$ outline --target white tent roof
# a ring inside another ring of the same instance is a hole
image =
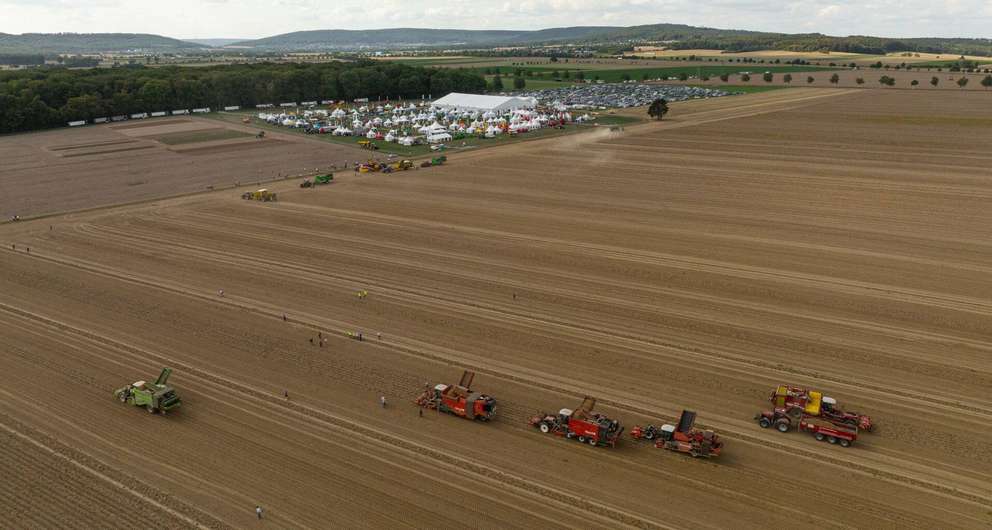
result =
[[[515,97],[457,93],[451,93],[433,102],[433,106],[444,109],[449,109],[487,111],[503,111],[534,107],[534,103],[528,99]]]

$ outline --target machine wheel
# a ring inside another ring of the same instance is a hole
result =
[[[766,417],[761,417],[758,423],[761,428],[767,428],[771,426],[771,421]]]
[[[788,432],[790,428],[790,422],[786,419],[781,419],[776,422],[776,429],[781,432],[784,433]]]
[[[592,438],[589,438],[588,441],[589,445],[594,446],[594,447],[598,445],[596,440]]]
[[[153,405],[150,404],[146,406],[147,411],[151,414],[153,414],[155,413],[155,409]]]
[[[848,447],[851,445],[851,441],[846,439],[839,439],[839,444],[843,447]]]
[[[823,433],[817,432],[815,433],[814,434],[814,438],[818,441],[822,441],[825,439],[825,435]]]
[[[541,423],[539,426],[540,431],[543,433],[549,433],[550,431],[550,426],[546,423]]]
[[[584,436],[580,436],[577,438],[580,443],[585,443],[586,441],[585,437]]]
[[[832,444],[836,444],[838,440],[837,438],[833,436],[828,436],[827,439],[828,443]]]
[[[120,402],[125,403],[126,403],[127,399],[126,395],[123,393],[122,392],[119,396],[119,398]]]

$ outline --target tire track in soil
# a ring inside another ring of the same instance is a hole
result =
[[[648,472],[659,475],[659,480],[669,480],[676,479],[682,482],[691,483],[700,489],[707,490],[716,495],[738,499],[744,505],[754,506],[761,505],[767,510],[792,512],[796,517],[816,520],[817,525],[844,528],[852,528],[847,525],[820,517],[803,510],[777,504],[768,500],[732,489],[657,468],[639,469],[641,473]],[[501,401],[499,417],[492,423],[504,424],[507,428],[529,432],[534,430],[528,426],[524,427],[526,421],[532,414],[523,412],[511,402]],[[388,388],[392,389],[395,395],[408,395],[410,388],[416,387],[417,383],[412,381],[404,385],[395,383],[396,378],[380,379],[372,386],[377,389]],[[276,421],[273,417],[260,415],[254,411],[237,407],[232,407],[248,415],[257,417],[263,420],[275,423],[308,436],[313,436],[312,433],[302,431],[299,427]],[[23,325],[48,326],[46,322],[30,319],[14,313],[6,315],[0,314],[0,318],[9,317],[20,319]],[[56,341],[87,352],[86,354],[122,365],[122,361],[113,360],[101,355],[91,353],[94,348],[83,348],[61,339]],[[603,452],[598,458],[609,460],[625,465],[631,465],[630,458]],[[368,378],[367,372],[351,372],[344,380],[354,384],[366,382]],[[77,336],[78,340],[89,341],[105,350],[117,348],[109,342],[97,342],[87,336]],[[211,399],[225,406],[230,406],[229,400],[219,394]],[[216,392],[215,385],[207,386],[209,382],[204,382],[200,392],[212,393]],[[639,441],[625,440],[625,444],[633,441],[632,445],[654,449],[652,445]],[[173,366],[186,366],[181,362],[163,357],[162,361]],[[891,514],[875,513],[878,518],[892,518]],[[874,511],[866,506],[862,508],[865,515]],[[142,353],[141,359],[147,359],[152,353]],[[354,449],[348,445],[340,444],[341,449]],[[50,338],[48,334],[41,331],[37,335]],[[184,386],[189,389],[194,389],[198,386],[188,384]],[[697,524],[684,521],[678,526]],[[125,357],[131,361],[136,361],[140,358]],[[506,410],[516,410],[516,413],[507,414]],[[279,404],[285,403],[277,398],[274,403]],[[266,402],[261,404],[272,407],[272,403]],[[135,369],[148,369],[146,365]],[[394,384],[383,384],[391,380]],[[392,459],[387,461],[391,464],[395,464]],[[395,451],[395,447],[390,446],[390,450]],[[189,379],[185,371],[184,378]],[[424,475],[428,478],[433,479],[430,475]],[[274,389],[272,395],[278,394]],[[318,438],[326,442],[326,438]],[[517,420],[509,423],[510,419]],[[556,438],[555,442],[562,442]],[[4,308],[0,307],[0,313]],[[374,458],[370,455],[362,455]],[[341,374],[340,370],[335,372]],[[838,505],[838,509],[843,507]]]
[[[584,510],[592,516],[629,527],[642,528],[664,528],[668,527],[632,514],[540,484],[465,458],[455,456],[369,426],[351,421],[343,417],[318,410],[303,404],[280,400],[274,395],[265,393],[230,379],[145,350],[140,349],[58,321],[1,303],[0,311],[37,321],[66,333],[72,333],[108,347],[131,352],[136,358],[155,359],[166,364],[172,364],[187,374],[224,387],[238,393],[254,402],[267,403],[323,423],[344,429],[373,443],[390,445],[394,449],[404,449],[473,474],[484,480],[500,482],[504,487],[542,497],[550,502]]]
[[[992,507],[992,499],[976,491],[967,491],[930,480],[926,475],[902,471],[896,463],[880,466],[873,462],[857,459],[852,455],[838,456],[815,452],[796,442],[777,440],[765,435],[760,436],[749,433],[750,423],[716,415],[717,421],[708,425],[718,425],[721,433],[731,433],[735,440],[800,457],[879,479],[983,507]],[[402,340],[387,344],[373,346],[416,357],[464,366],[477,372],[581,399],[586,394],[582,388],[565,382],[551,383],[548,374],[527,375],[529,371],[514,367],[492,368],[492,362],[472,358],[463,353],[412,340]],[[263,303],[227,298],[221,301],[191,290],[145,279],[129,274],[112,272],[81,263],[77,260],[47,257],[33,253],[32,257],[104,276],[185,296],[228,305],[273,318],[281,318],[282,312]],[[649,404],[638,402],[636,397],[603,392],[602,404],[648,417],[665,417],[674,414],[675,406],[667,411],[660,410]],[[314,330],[330,330],[343,335],[347,330],[355,328],[336,323],[329,325],[317,323],[329,321],[316,315],[308,315],[308,320],[293,319],[294,323],[303,324]],[[43,321],[51,320],[1,303],[0,310],[26,314]],[[58,322],[52,321],[58,327],[84,335],[92,334]]]
[[[73,448],[65,445],[48,436],[27,427],[0,411],[0,429],[47,453],[68,463],[98,480],[117,488],[131,496],[196,528],[231,528],[204,513],[129,476],[124,476],[115,470]],[[0,393],[5,394],[9,400],[12,395],[0,389]]]
[[[688,358],[702,367],[740,374],[742,380],[753,381],[756,376],[772,381],[802,377],[830,382],[837,386],[863,395],[869,390],[878,399],[889,402],[896,396],[910,407],[923,405],[985,420],[992,419],[992,408],[980,406],[973,399],[963,404],[959,398],[930,393],[925,396],[911,390],[888,387],[820,371],[806,371],[752,358],[704,343],[692,349],[677,344],[645,339],[602,329],[602,325],[570,319],[553,319],[546,315],[535,316],[499,307],[444,298],[432,291],[415,289],[374,279],[347,276],[340,273],[323,272],[315,274],[311,265],[284,259],[276,261],[240,253],[236,254],[197,246],[164,237],[142,237],[133,230],[127,231],[88,225],[80,228],[90,236],[103,232],[114,234],[103,238],[117,242],[127,239],[132,247],[159,250],[155,242],[169,242],[170,248],[185,248],[200,259],[234,266],[241,264],[280,273],[291,273],[297,277],[307,277],[327,283],[336,283],[346,289],[355,289],[364,286],[382,289],[380,296],[391,298],[398,304],[410,304],[410,298],[426,307],[447,307],[459,315],[474,313],[491,321],[508,322],[535,330],[557,327],[560,333],[587,344],[593,335],[598,345],[622,345],[641,354],[641,358],[652,360],[659,356],[684,363]],[[471,276],[484,281],[496,281],[495,277]],[[467,276],[453,269],[445,273],[461,276]],[[603,298],[593,299],[587,293],[583,298],[593,301],[607,300]],[[407,297],[391,296],[388,291],[400,293]],[[629,307],[635,305],[631,302],[615,301]],[[670,353],[659,352],[658,348],[674,350]],[[563,290],[554,290],[555,294],[561,294]]]
[[[199,390],[196,395],[214,402],[220,406],[236,410],[240,413],[296,432],[320,442],[334,445],[337,449],[347,452],[355,452],[349,430],[343,437],[340,429],[325,428],[320,434],[342,437],[344,442],[333,442],[324,437],[302,429],[299,424],[292,425],[275,419],[284,416],[286,412],[267,402],[257,403],[275,412],[275,416],[259,414],[257,411],[232,405],[228,395],[217,389],[215,385],[192,376],[198,383],[189,384],[188,377],[184,388],[192,391]],[[98,358],[102,361],[129,368],[130,372],[150,369],[147,357],[137,358],[133,353],[115,349],[106,343],[98,342],[83,336],[67,335],[75,338],[77,342],[51,337],[50,325],[36,332],[28,330],[29,333],[66,346],[84,354],[87,359]],[[385,456],[378,456],[364,451],[361,456],[419,475],[424,480],[435,482],[440,481],[433,472],[438,470],[438,462],[433,463],[430,473],[397,463],[397,447],[387,444],[383,447]],[[250,506],[254,501],[236,491],[163,463],[159,460],[150,460],[160,465],[166,465],[172,472],[182,475],[183,479],[206,483],[208,487],[202,491],[222,491],[234,498],[240,498],[239,507]],[[46,323],[12,314],[1,314],[0,319],[13,318],[24,328],[32,326],[47,326]],[[538,519],[546,519],[546,524],[561,524],[543,513],[528,510],[515,504],[512,509],[524,512]],[[40,363],[43,367],[60,373],[65,377],[73,379],[72,371],[68,371],[53,363]],[[42,410],[36,405],[1,390],[12,401],[18,401],[24,409]],[[459,489],[465,493],[477,495],[478,491],[444,481],[445,488]],[[94,438],[109,446],[121,448],[108,440],[91,432],[84,431],[86,435]],[[104,351],[114,351],[119,353],[120,359],[94,353],[94,346]],[[293,528],[306,528],[306,524],[289,519]],[[130,451],[124,451],[137,460],[149,459]],[[79,427],[57,417],[52,417],[74,429]],[[288,520],[287,516],[282,513],[274,516],[275,520]],[[457,473],[461,470],[448,465],[448,470]],[[342,482],[338,485],[342,488],[348,487],[349,482]],[[312,422],[312,418],[299,416],[297,418]],[[363,467],[362,472],[366,474],[372,473],[369,469]],[[489,502],[506,503],[497,499],[489,499]],[[168,364],[179,365],[175,360],[168,360]],[[51,415],[40,412],[39,416],[49,417]],[[408,453],[412,460],[416,453]],[[273,520],[272,513],[268,518]],[[506,485],[498,482],[501,487]]]

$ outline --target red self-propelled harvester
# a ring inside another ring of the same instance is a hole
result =
[[[551,433],[595,446],[614,446],[622,433],[623,429],[619,422],[592,411],[596,401],[595,398],[586,397],[578,410],[561,409],[558,414],[548,414],[542,413],[531,418],[529,423],[544,433]]]
[[[775,420],[785,417],[789,423],[796,424],[803,415],[822,418],[834,423],[857,427],[859,430],[871,432],[874,426],[870,417],[856,412],[848,412],[839,408],[835,399],[825,396],[821,392],[804,388],[780,385],[771,394],[769,400],[773,404]]]
[[[486,422],[494,416],[496,408],[496,402],[493,397],[470,390],[475,373],[467,370],[463,372],[461,380],[458,385],[438,384],[432,388],[426,388],[423,394],[416,399],[415,403],[419,406],[430,409],[434,409],[469,419],[477,419]]]
[[[718,456],[722,450],[723,443],[719,436],[710,430],[699,430],[694,428],[696,412],[687,410],[683,410],[678,426],[667,424],[657,427],[650,425],[646,427],[635,426],[631,431],[631,436],[637,439],[655,440],[655,447],[689,454],[694,457],[713,457]]]

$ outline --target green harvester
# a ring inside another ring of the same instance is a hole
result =
[[[182,402],[173,388],[166,384],[172,370],[168,368],[164,368],[155,383],[148,383],[144,381],[138,381],[128,386],[115,390],[114,395],[119,401],[136,406],[143,406],[152,414],[158,412],[164,415],[169,410],[179,407]]]

